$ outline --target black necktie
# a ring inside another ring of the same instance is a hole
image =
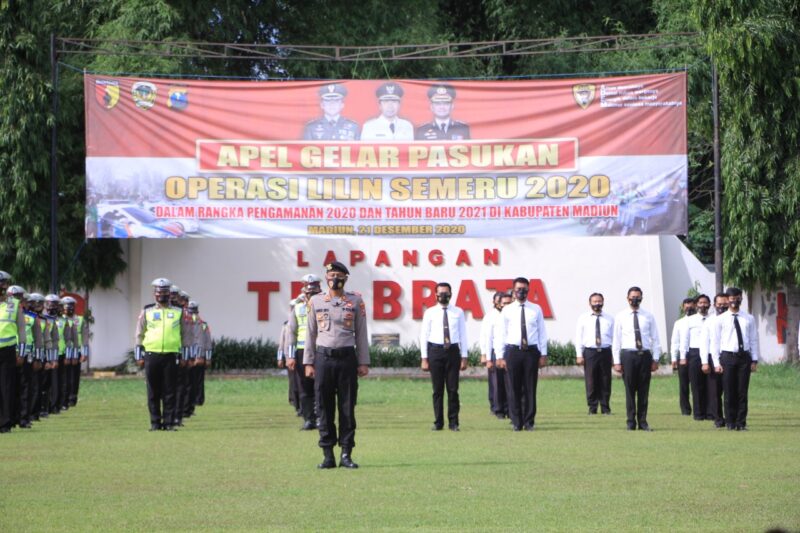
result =
[[[334,127],[336,125],[336,121],[330,120],[329,121],[328,120],[329,124],[330,127]]]
[[[527,349],[528,345],[527,335],[527,331],[525,315],[525,309],[524,304],[521,307],[521,330],[520,349],[523,350]]]
[[[389,127],[393,135],[395,132],[395,125],[394,123],[390,123]]]
[[[446,131],[445,127],[445,123],[440,123],[439,126],[440,131],[443,133],[447,132]]]
[[[447,308],[443,308],[443,346],[445,350],[449,349],[451,344],[450,339],[449,323],[448,319]]]
[[[600,348],[602,343],[601,337],[600,320],[600,315],[596,315],[595,332],[595,337],[596,345],[599,349]]]
[[[743,353],[744,349],[743,337],[740,325],[738,319],[738,314],[733,314],[733,319],[737,337],[738,345],[738,351]]]
[[[633,323],[634,327],[636,350],[642,350],[643,345],[642,342],[640,327],[638,317],[638,312],[634,311],[633,316]]]

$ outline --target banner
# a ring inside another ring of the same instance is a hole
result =
[[[99,238],[404,236],[409,237],[501,237],[559,235],[687,234],[686,73],[589,79],[502,81],[355,80],[327,81],[209,81],[85,76],[87,206],[86,235]]]

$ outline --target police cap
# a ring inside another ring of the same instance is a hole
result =
[[[75,305],[76,301],[73,297],[69,296],[66,296],[61,299],[61,303],[64,305]]]
[[[197,310],[199,307],[197,302],[193,300],[188,302],[188,306],[187,306],[189,310]]]
[[[181,290],[179,293],[179,296],[188,300],[189,300],[190,296],[186,291]]]
[[[29,295],[28,300],[32,302],[44,302],[45,300],[44,296],[42,294],[34,292]]]
[[[301,280],[302,280],[304,284],[316,283],[320,283],[322,279],[318,276],[314,274],[308,274],[304,276],[303,276]]]
[[[172,285],[170,281],[168,279],[164,278],[156,278],[151,283],[154,288],[159,289],[170,289],[171,285]]]
[[[444,102],[448,103],[453,101],[456,93],[454,88],[450,85],[446,84],[438,84],[432,86],[428,89],[427,96],[431,102]]]
[[[7,289],[7,293],[8,295],[19,296],[23,295],[25,293],[25,289],[23,287],[16,285],[12,285]]]
[[[55,294],[50,293],[52,294],[49,294],[44,298],[45,302],[51,303],[53,302],[58,303],[60,302],[60,298]]]
[[[170,288],[170,293],[173,294],[177,294],[179,293],[181,289],[180,290],[179,286],[173,284]]]
[[[400,100],[404,93],[402,88],[399,84],[392,82],[381,84],[381,86],[376,90],[376,95],[379,100]]]
[[[326,264],[326,272],[340,272],[349,275],[349,271],[343,263],[336,261]]]
[[[328,84],[323,86],[319,90],[319,95],[322,100],[341,100],[347,95],[347,91],[345,87],[339,84]]]
[[[10,281],[11,279],[11,275],[8,273],[4,271],[0,270],[0,281]]]

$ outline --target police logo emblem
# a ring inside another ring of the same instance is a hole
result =
[[[596,86],[593,84],[581,84],[573,86],[573,96],[577,105],[584,109],[588,108],[594,99]]]
[[[98,79],[95,83],[95,92],[96,98],[100,105],[101,105],[107,109],[111,109],[118,103],[120,94],[119,82],[115,80],[106,80]]]
[[[138,108],[143,109],[149,109],[154,106],[157,94],[157,88],[153,83],[147,82],[137,82],[133,84],[131,91],[133,100]]]
[[[388,85],[385,87],[387,95],[388,94],[393,95],[395,92],[396,87],[393,85]]]
[[[187,88],[171,87],[168,92],[167,106],[171,109],[179,111],[185,110],[188,106],[188,92]]]

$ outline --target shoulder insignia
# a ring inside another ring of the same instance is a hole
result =
[[[152,304],[148,304],[144,306],[144,309],[148,309],[154,307],[155,305],[155,303],[150,303]]]

